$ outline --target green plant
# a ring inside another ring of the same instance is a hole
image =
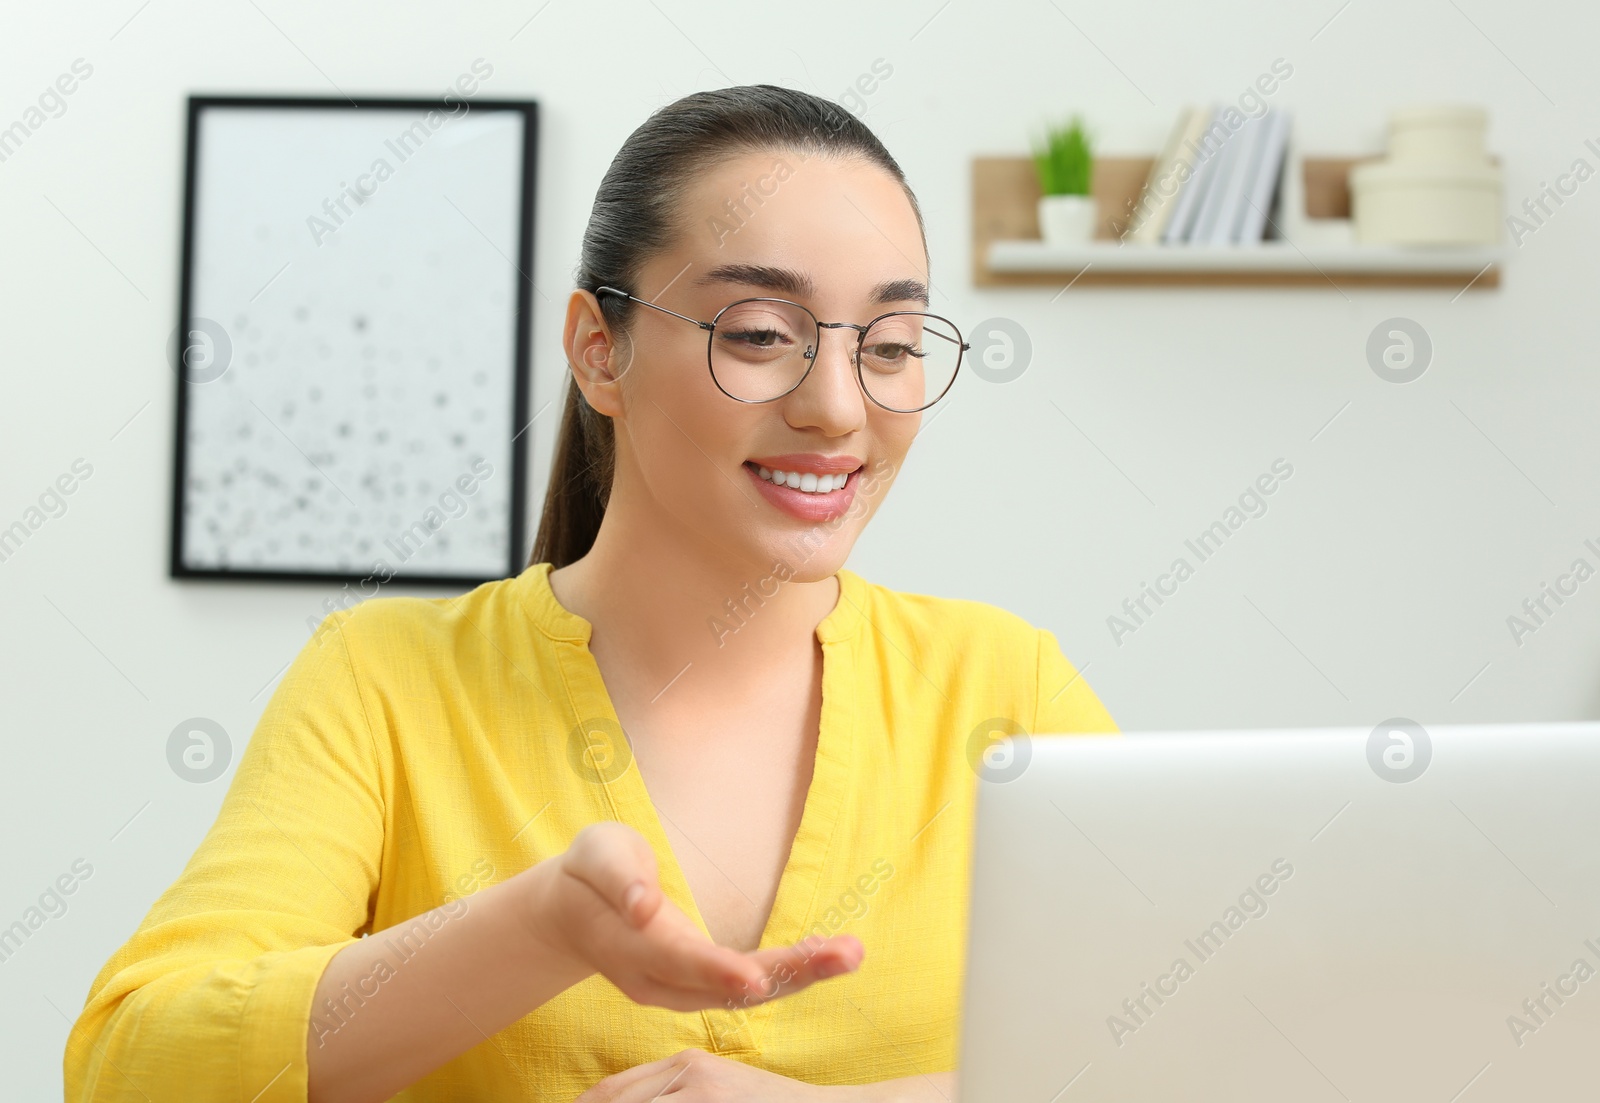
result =
[[[1090,195],[1093,164],[1093,138],[1086,130],[1080,117],[1075,115],[1069,124],[1049,128],[1043,140],[1034,140],[1033,154],[1042,195]]]

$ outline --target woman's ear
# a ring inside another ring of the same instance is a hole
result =
[[[573,292],[569,299],[563,341],[574,380],[591,407],[608,417],[615,417],[623,411],[621,389],[617,384],[632,362],[632,342],[619,341],[602,314],[598,301],[592,293],[580,289]]]

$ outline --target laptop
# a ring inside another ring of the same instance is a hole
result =
[[[980,767],[958,1083],[960,1103],[1287,1103],[1519,1103],[1600,1098],[1600,723],[1423,726],[1399,717],[1372,728],[1035,737],[1009,750],[1004,767]]]

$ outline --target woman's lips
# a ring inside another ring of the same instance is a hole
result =
[[[813,522],[826,521],[842,514],[848,509],[855,495],[860,467],[850,474],[844,486],[826,493],[808,492],[775,484],[762,478],[756,465],[747,461],[742,465],[765,499],[774,506],[797,519]]]

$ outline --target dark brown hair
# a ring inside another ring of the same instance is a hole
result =
[[[599,184],[575,275],[575,286],[590,292],[607,285],[640,294],[635,281],[647,260],[673,244],[679,228],[678,206],[698,173],[732,156],[773,149],[863,158],[889,172],[904,188],[926,242],[921,212],[898,164],[867,126],[838,104],[802,91],[762,83],[691,93],[654,113],[627,138]],[[558,569],[585,555],[594,543],[609,497],[615,469],[615,443],[612,421],[592,408],[569,374],[550,478],[529,565],[549,561]],[[633,302],[608,294],[598,301],[605,320],[625,346]]]

